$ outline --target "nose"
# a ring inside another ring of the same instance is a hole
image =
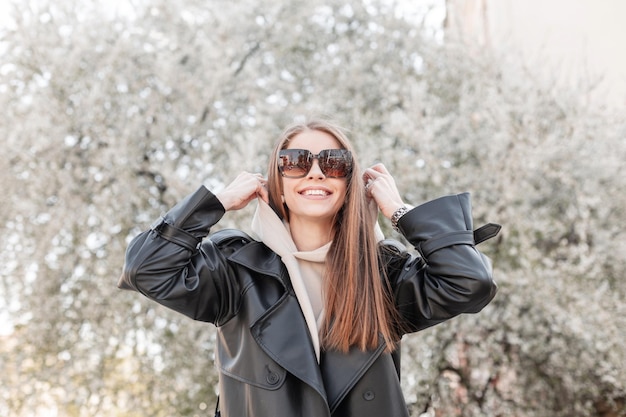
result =
[[[309,171],[308,176],[310,178],[317,178],[321,179],[325,178],[325,176],[320,167],[318,158],[314,158],[311,168]]]

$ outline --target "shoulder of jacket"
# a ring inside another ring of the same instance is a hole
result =
[[[240,230],[236,229],[223,229],[216,232],[209,236],[209,238],[216,246],[221,247],[228,247],[239,248],[255,240],[248,235],[248,234]]]

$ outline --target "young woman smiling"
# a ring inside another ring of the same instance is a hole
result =
[[[286,128],[272,152],[266,180],[263,175],[243,172],[220,193],[214,194],[203,186],[175,206],[160,220],[130,243],[119,287],[136,291],[192,318],[217,325],[216,365],[220,373],[221,413],[228,417],[408,416],[399,379],[399,343],[402,336],[436,324],[463,313],[476,313],[489,303],[496,291],[489,260],[474,247],[477,243],[496,234],[500,227],[494,224],[472,232],[470,199],[467,193],[442,197],[411,209],[405,205],[390,173],[381,163],[361,171],[353,149],[342,129],[328,121],[313,120]],[[240,231],[224,230],[209,235],[209,230],[228,211],[241,209],[254,200],[259,201],[251,224],[255,239]],[[396,241],[384,238],[376,222],[379,210],[418,251],[418,257]]]

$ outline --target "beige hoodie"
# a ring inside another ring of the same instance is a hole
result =
[[[325,259],[332,242],[312,251],[298,251],[290,233],[288,223],[281,220],[267,203],[259,199],[257,208],[252,220],[252,230],[258,239],[280,256],[288,271],[294,291],[299,303],[308,327],[319,364],[320,356],[319,328],[324,318],[323,283],[323,278],[325,266]],[[375,229],[378,241],[385,238],[376,222]],[[371,208],[377,210],[375,206]]]
[[[259,199],[257,208],[252,221],[252,229],[258,239],[280,256],[288,271],[294,291],[298,300],[309,330],[316,354],[318,363],[320,359],[319,326],[323,318],[322,280],[325,264],[325,258],[331,242],[313,251],[298,252],[289,230],[288,223],[281,221],[280,219],[267,203]]]

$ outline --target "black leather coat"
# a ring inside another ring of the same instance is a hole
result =
[[[230,230],[220,231],[205,239],[210,229],[224,215],[224,208],[211,192],[202,186],[173,208],[149,230],[136,237],[128,247],[124,270],[118,286],[127,289],[133,289],[162,304],[195,319],[213,323],[218,327],[216,363],[220,373],[221,410],[224,417],[320,417],[377,416],[394,417],[409,416],[400,386],[398,356],[384,352],[384,345],[373,351],[323,352],[318,365],[304,318],[285,267],[278,256],[262,243],[250,239],[243,233]],[[411,255],[396,241],[382,241],[380,250],[398,310],[408,332],[418,331],[463,313],[477,313],[492,299],[496,291],[489,260],[475,248],[469,194],[459,194],[434,200],[411,210],[400,219],[399,226],[405,237],[416,247],[422,256]]]

